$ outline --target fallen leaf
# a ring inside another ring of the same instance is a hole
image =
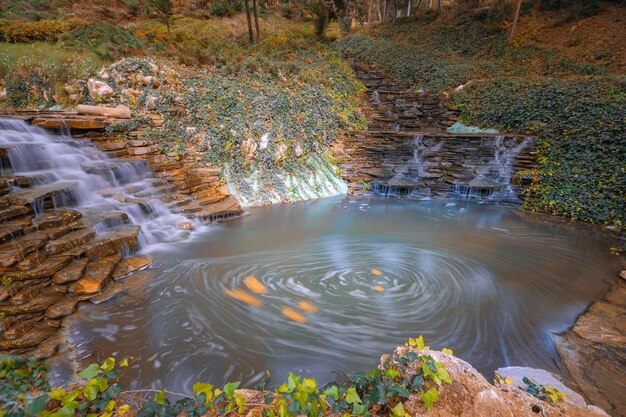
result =
[[[240,289],[230,290],[224,290],[224,294],[254,307],[260,307],[264,304],[262,301],[247,293]]]
[[[258,279],[253,276],[248,276],[243,279],[244,283],[249,290],[257,294],[263,294],[267,293],[267,289]]]
[[[382,271],[376,269],[372,269],[371,272],[375,275],[381,275],[383,274]]]
[[[314,314],[318,312],[318,308],[312,304],[308,302],[303,300],[304,301],[300,301],[298,307],[302,310],[306,312]]]
[[[374,286],[374,288],[373,286],[374,290],[381,292],[384,291],[384,288],[380,286]]]
[[[304,316],[289,307],[284,307],[282,310],[282,314],[286,317],[296,322],[301,323],[305,323],[307,320]]]

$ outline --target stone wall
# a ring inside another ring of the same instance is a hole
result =
[[[334,144],[333,151],[340,163],[344,176],[353,192],[373,190],[386,194],[426,197],[442,197],[491,198],[502,202],[519,203],[517,196],[522,196],[532,178],[524,175],[528,170],[536,167],[536,150],[533,139],[515,135],[449,133],[448,128],[458,121],[458,112],[448,106],[444,96],[416,90],[409,86],[392,81],[381,72],[351,58],[356,74],[367,88],[368,105],[364,110],[368,123],[368,130],[341,139]]]

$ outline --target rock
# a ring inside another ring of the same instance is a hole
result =
[[[157,109],[158,99],[155,95],[148,95],[145,100],[145,105],[146,109],[150,111],[154,111]]]
[[[7,96],[7,89],[5,88],[0,88],[0,101],[5,100]]]
[[[601,301],[596,301],[584,315],[579,318],[574,327],[573,331],[585,339],[595,342],[609,344],[621,348],[626,348],[626,307],[619,305]]]
[[[77,211],[69,209],[58,210],[52,210],[46,211],[32,220],[32,225],[40,230],[50,228],[63,226],[71,223],[81,218],[82,214]]]
[[[158,146],[147,146],[145,147],[132,147],[128,148],[128,151],[129,155],[136,156],[159,153],[160,149]]]
[[[30,301],[42,292],[43,289],[48,286],[48,283],[44,281],[38,281],[26,286],[16,293],[11,297],[11,302],[15,305],[25,304]]]
[[[218,191],[222,194],[228,196],[231,194],[230,190],[227,184],[226,184],[217,188]]]
[[[5,221],[16,217],[22,215],[27,214],[31,212],[31,208],[30,207],[18,205],[19,206],[11,206],[0,209],[0,222],[4,223]]]
[[[38,251],[36,251],[26,256],[22,261],[17,264],[17,269],[21,271],[29,270],[38,266],[46,260],[46,255]]]
[[[35,359],[42,360],[50,358],[55,354],[62,341],[60,335],[52,335],[39,344],[39,345],[29,356]]]
[[[0,350],[12,350],[27,347],[37,346],[46,339],[54,334],[55,330],[51,328],[44,326],[39,326],[39,327],[32,329],[28,332],[22,336],[14,340],[8,341],[0,340]]]
[[[131,118],[131,111],[129,107],[123,105],[119,105],[115,107],[96,106],[86,105],[77,105],[77,112],[80,114],[86,114],[103,116],[116,118],[129,119]]]
[[[537,412],[542,416],[597,417],[606,417],[605,413],[592,406],[578,406],[572,403],[564,402],[553,404],[538,399],[517,387],[504,384],[493,386],[469,364],[451,355],[440,352],[427,350],[417,350],[407,347],[398,347],[394,353],[396,357],[405,355],[410,349],[419,355],[431,355],[435,361],[443,363],[451,377],[453,384],[443,384],[438,388],[440,400],[430,411],[426,411],[424,404],[418,393],[413,392],[403,405],[408,414],[418,416],[425,415],[437,417],[483,417],[504,416],[519,417],[534,416]],[[418,364],[409,362],[408,370],[402,370],[402,377],[409,381],[416,372],[414,368]],[[386,354],[381,360],[381,370],[384,362],[389,359]]]
[[[16,306],[10,305],[0,305],[0,311],[8,315],[22,315],[32,313],[37,313],[45,311],[49,307],[63,297],[60,293],[44,293],[37,296],[26,304]]]
[[[139,226],[127,226],[129,227],[118,228],[104,235],[97,237],[86,245],[70,251],[67,253],[75,256],[79,256],[83,255],[91,260],[109,256],[122,251],[136,249],[138,245],[138,238]]]
[[[9,340],[13,340],[18,338],[22,336],[32,329],[34,325],[38,321],[35,319],[25,320],[15,323],[5,331],[2,335],[3,338]]]
[[[255,158],[256,156],[257,145],[256,141],[251,138],[248,138],[243,142],[241,146],[241,150],[242,154],[246,160],[251,160]]]
[[[46,229],[45,230],[48,239],[51,240],[57,239],[73,230],[73,224],[67,224],[69,225],[65,225],[57,227]]]
[[[7,242],[0,244],[0,266],[4,267],[8,267],[24,259],[26,255],[43,247],[46,243],[47,237],[44,233],[36,232],[38,233],[33,233],[13,239]]]
[[[88,79],[87,86],[89,93],[93,99],[97,100],[102,98],[106,98],[111,96],[115,94],[114,90],[110,86],[104,82],[92,79]]]
[[[49,319],[56,319],[61,318],[67,316],[71,314],[75,311],[78,300],[72,297],[66,297],[64,298],[48,308],[45,313],[45,317]]]
[[[622,270],[624,271],[621,271],[619,276],[623,279],[626,280],[626,270]]]
[[[119,263],[112,274],[112,278],[117,279],[124,276],[137,271],[144,269],[152,263],[152,258],[145,256],[138,256],[136,257],[126,258]]]
[[[88,263],[82,278],[77,281],[70,287],[70,291],[78,295],[90,295],[101,291],[121,258],[122,257],[118,254],[95,260]]]
[[[527,390],[527,386],[523,381],[524,377],[525,377],[533,381],[534,383],[546,386],[548,385],[559,390],[560,391],[565,392],[570,396],[565,400],[579,407],[585,407],[586,403],[583,397],[579,394],[567,387],[552,374],[546,370],[525,367],[511,366],[510,367],[500,368],[495,371],[504,379],[510,377],[512,381],[512,385],[517,387],[523,390]]]
[[[59,254],[75,247],[83,245],[95,237],[95,233],[93,230],[85,229],[78,229],[80,230],[73,231],[54,241],[47,243],[44,249],[47,254],[52,255]]]
[[[72,258],[68,256],[56,256],[54,257],[50,257],[41,264],[32,270],[15,272],[6,272],[4,275],[15,280],[28,280],[51,277],[58,271],[63,268],[71,262]]]
[[[72,96],[73,95],[80,95],[82,92],[84,88],[84,82],[81,80],[73,80],[72,82],[65,84],[64,89],[68,95]]]
[[[277,146],[275,153],[275,161],[279,161],[283,159],[287,156],[288,151],[288,147],[286,144],[282,143]]]
[[[565,367],[584,395],[589,401],[605,410],[612,415],[626,415],[626,392],[624,388],[626,384],[626,350],[609,345],[590,341],[581,337],[572,330],[562,335],[551,335],[555,345]]]
[[[81,277],[86,266],[89,261],[87,258],[81,258],[83,259],[76,260],[69,265],[54,274],[52,282],[56,284],[63,284],[70,283],[76,281]]]
[[[126,286],[122,284],[116,282],[112,282],[106,286],[103,291],[96,295],[90,298],[90,301],[95,304],[99,304],[108,300],[111,299],[125,290]]]
[[[304,152],[300,144],[298,143],[295,149],[295,155],[298,157],[302,156]]]

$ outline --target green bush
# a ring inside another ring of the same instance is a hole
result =
[[[222,1],[217,1],[212,4],[210,10],[211,15],[219,17],[231,17],[241,11],[243,6],[241,2],[237,1],[230,0],[220,0]]]

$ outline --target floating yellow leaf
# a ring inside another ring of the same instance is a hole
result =
[[[505,379],[505,383],[508,385],[511,385],[512,383],[512,379],[510,377],[506,377]]]
[[[298,307],[302,310],[306,312],[314,314],[318,312],[318,308],[314,305],[308,302],[303,300],[304,301],[300,301]]]
[[[453,350],[448,348],[443,348],[442,351],[444,353],[452,355],[453,354]]]
[[[263,294],[267,293],[267,289],[258,279],[253,276],[248,276],[244,278],[244,283],[249,290],[257,294]]]
[[[296,311],[289,307],[284,307],[282,310],[282,314],[286,317],[296,322],[300,323],[304,323],[308,320],[305,317]]]
[[[263,302],[251,295],[239,289],[232,290],[224,289],[224,294],[254,307],[258,307],[262,306]]]
[[[381,292],[384,291],[384,288],[380,286],[374,286],[374,288],[373,286],[374,290]]]
[[[383,274],[382,271],[376,269],[372,269],[371,272],[375,275],[381,275]]]

